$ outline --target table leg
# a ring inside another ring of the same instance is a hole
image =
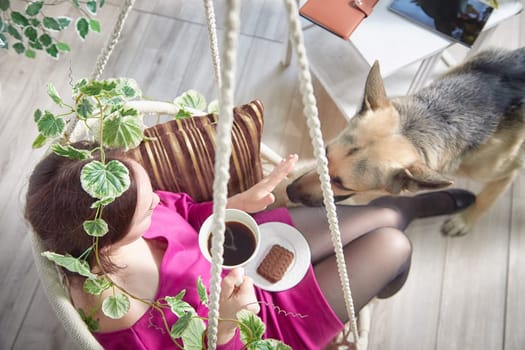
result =
[[[424,86],[437,61],[441,57],[442,51],[432,56],[430,56],[422,60],[416,73],[408,89],[407,94],[411,94],[417,91]]]

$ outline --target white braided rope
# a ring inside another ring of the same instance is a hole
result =
[[[120,10],[119,15],[115,24],[113,30],[106,43],[99,54],[92,73],[89,80],[95,80],[99,79],[108,61],[110,56],[119,40],[123,27],[128,15],[131,10],[135,0],[124,0],[121,6]],[[76,127],[78,121],[76,118],[72,118],[69,123],[66,135],[71,135]]]
[[[217,87],[220,89],[222,83],[221,80],[221,73],[219,53],[217,40],[217,36],[215,16],[213,2],[213,0],[204,0],[204,3],[207,20],[207,25],[209,41],[210,50],[212,58],[212,62],[214,67],[214,74]]]
[[[299,68],[300,90],[302,95],[304,106],[304,113],[307,119],[307,122],[316,160],[317,170],[320,176],[324,205],[326,209],[331,236],[335,251],[339,275],[345,298],[345,303],[356,345],[359,350],[359,335],[357,329],[357,323],[343,251],[335,205],[333,199],[333,193],[330,184],[330,180],[327,166],[328,162],[326,158],[316,103],[309,66],[305,50],[304,41],[300,24],[296,0],[285,0],[290,24],[290,36],[297,53]]]
[[[119,39],[126,19],[135,1],[136,0],[124,0],[121,6],[120,12],[111,34],[106,44],[103,49],[100,53],[98,57],[96,62],[95,67],[91,75],[90,80],[95,80],[99,79],[108,61],[111,54]]]
[[[227,0],[228,8],[224,37],[224,46],[223,57],[224,67],[221,71],[223,84],[220,89],[219,99],[220,111],[217,128],[216,146],[217,150],[215,161],[213,191],[213,207],[214,217],[212,224],[213,237],[212,242],[212,261],[210,287],[210,294],[208,330],[208,349],[215,349],[216,345],[219,310],[219,301],[222,264],[223,260],[223,253],[225,209],[227,198],[227,185],[229,178],[229,161],[231,154],[231,133],[233,122],[233,94],[235,79],[235,70],[239,22],[240,0]]]

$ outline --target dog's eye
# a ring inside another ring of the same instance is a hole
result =
[[[358,147],[353,147],[349,149],[347,153],[347,156],[350,156],[360,150],[360,148]]]
[[[339,177],[333,177],[331,180],[332,184],[336,185],[334,186],[342,187],[343,183],[342,184],[342,179]]]

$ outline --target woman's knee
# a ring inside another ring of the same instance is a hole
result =
[[[382,248],[384,257],[388,257],[392,264],[399,265],[400,268],[409,261],[412,254],[412,243],[403,232],[394,228],[386,227],[376,231],[376,239],[380,241],[378,243]]]

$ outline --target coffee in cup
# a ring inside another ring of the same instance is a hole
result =
[[[260,232],[257,224],[253,218],[247,213],[243,211],[235,209],[226,209],[225,216],[225,227],[223,247],[223,268],[227,269],[231,269],[244,266],[255,256],[259,248]],[[199,232],[199,245],[202,253],[208,261],[211,261],[212,251],[211,253],[213,236],[211,230],[213,215],[205,220]]]

